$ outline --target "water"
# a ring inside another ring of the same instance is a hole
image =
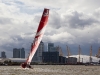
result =
[[[23,69],[19,66],[0,66],[0,75],[100,75],[100,66],[86,66],[82,65],[84,66],[74,65],[36,65],[32,66],[34,68],[32,69]]]

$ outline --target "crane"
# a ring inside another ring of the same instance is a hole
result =
[[[79,46],[79,64],[80,62],[80,57],[81,51],[80,44]]]
[[[92,61],[92,46],[91,44],[90,53],[90,64]]]
[[[68,57],[67,64],[70,64],[70,58],[69,60],[70,52],[70,47],[69,49],[67,45],[66,44],[67,50],[67,55]]]
[[[69,59],[70,53],[70,47],[69,49],[67,45],[66,44],[67,48],[67,55]]]
[[[63,56],[63,53],[61,47],[58,46],[57,49],[58,53],[59,51],[59,56]]]
[[[98,52],[96,55],[97,58],[100,58],[100,46]]]
[[[61,46],[59,52],[61,57],[62,55],[63,57],[63,53],[61,48]]]

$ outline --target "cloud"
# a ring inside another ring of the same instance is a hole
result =
[[[49,40],[53,42],[59,42],[57,41],[65,43],[66,42],[70,44],[74,43],[75,44],[80,44],[91,43],[98,42],[99,36],[98,37],[94,37],[100,34],[98,32],[100,31],[99,28],[99,23],[100,23],[98,19],[94,17],[93,13],[89,14],[81,13],[83,12],[73,11],[68,11],[65,13],[59,14],[56,12],[57,13],[53,12],[56,14],[51,13],[51,16],[49,22],[49,26],[47,26],[47,29],[45,33],[46,34],[44,38],[46,39],[44,40]],[[70,35],[67,35],[68,34]],[[67,38],[68,37],[70,38]]]
[[[54,11],[53,13],[52,10],[50,14],[49,25],[52,27],[57,28],[57,29],[61,27],[62,19],[61,20],[61,15]]]
[[[100,17],[100,8],[97,9],[93,12],[95,13],[93,13],[96,18],[98,18],[99,22],[100,20],[100,18],[97,17]]]
[[[11,24],[12,23],[12,19],[10,18],[6,18],[0,17],[0,25]]]
[[[97,23],[99,21],[90,16],[85,14],[80,13],[76,11],[75,11],[70,13],[73,14],[69,16],[69,15],[65,17],[65,20],[69,20],[66,22],[68,22],[70,27],[77,28],[83,28],[88,25],[92,25],[93,23]]]
[[[75,1],[71,0],[52,0],[54,1],[48,0],[49,1],[43,0],[8,0],[0,0],[1,4],[0,2],[0,49],[6,51],[13,51],[11,50],[15,47],[19,48],[24,46],[27,52],[30,47],[30,42],[32,42],[41,18],[42,12],[44,8],[49,8],[50,10],[50,14],[46,29],[45,33],[43,37],[43,42],[47,42],[45,43],[52,42],[56,44],[54,45],[61,45],[63,49],[64,52],[65,50],[65,46],[66,44],[70,45],[71,48],[72,46],[72,51],[78,50],[77,49],[77,47],[79,44],[85,47],[88,47],[85,45],[95,44],[93,43],[97,44],[93,46],[98,47],[100,43],[100,38],[99,34],[100,30],[100,17],[99,19],[100,13],[100,4],[99,0],[96,1],[92,0],[87,0],[89,1],[83,0],[79,0]],[[86,49],[85,51],[85,53],[88,48],[84,48]]]

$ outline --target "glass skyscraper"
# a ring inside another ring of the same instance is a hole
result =
[[[48,52],[50,52],[54,47],[54,43],[48,43]]]
[[[1,53],[1,58],[6,58],[6,54],[3,50]]]
[[[24,48],[21,48],[20,51],[20,58],[25,58],[25,52]]]
[[[15,48],[13,50],[13,58],[25,58],[25,52],[24,48],[19,49]]]

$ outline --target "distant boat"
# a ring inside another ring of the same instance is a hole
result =
[[[31,49],[30,53],[26,61],[27,62],[22,63],[21,66],[23,68],[32,68],[30,65],[32,59],[41,41],[46,27],[46,25],[48,21],[49,13],[49,9],[44,8],[44,9],[40,22],[35,36]]]

